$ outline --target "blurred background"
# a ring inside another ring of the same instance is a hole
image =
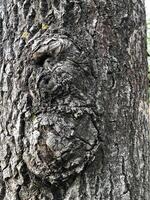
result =
[[[147,19],[149,17],[150,19],[150,0],[145,0],[146,9]]]

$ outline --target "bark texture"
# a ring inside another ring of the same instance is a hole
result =
[[[0,8],[1,12],[0,23],[0,60],[1,64],[0,75],[0,169],[0,200],[150,200],[150,189],[148,181],[149,175],[149,147],[147,90],[148,86],[147,71],[145,17],[144,2],[141,0],[37,0],[2,0]]]

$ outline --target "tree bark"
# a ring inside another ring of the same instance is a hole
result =
[[[1,98],[0,103],[0,169],[0,200],[146,200],[150,200],[149,171],[149,155],[148,98],[147,94],[148,90],[145,15],[144,3],[140,0],[91,0],[87,1],[81,0],[35,0],[2,0],[0,4],[1,15],[0,20],[0,60],[1,64],[0,79]]]

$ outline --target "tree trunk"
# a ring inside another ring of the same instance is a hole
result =
[[[0,77],[1,84],[0,115],[0,170],[0,200],[146,200],[150,200],[149,173],[149,151],[148,112],[148,99],[147,92],[148,88],[146,47],[145,14],[144,3],[140,0],[91,0],[87,1],[81,0],[35,0],[2,0],[0,8],[1,12],[0,25],[0,60],[1,64]]]

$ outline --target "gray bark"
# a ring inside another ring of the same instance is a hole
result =
[[[145,14],[144,3],[140,0],[91,0],[87,1],[81,0],[35,0],[3,0],[1,4],[0,31],[0,60],[1,64],[0,75],[0,87],[1,91],[0,106],[0,200],[150,200],[149,173],[149,158],[148,103],[147,91],[148,87],[147,72]]]

